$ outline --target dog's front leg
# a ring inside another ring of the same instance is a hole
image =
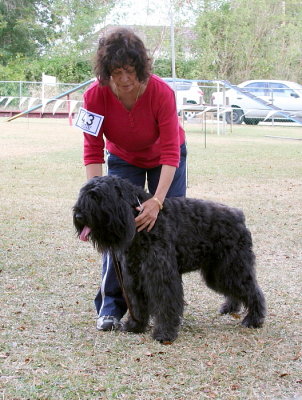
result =
[[[184,304],[182,280],[181,277],[176,268],[170,270],[166,264],[165,267],[166,270],[164,275],[153,272],[152,283],[150,277],[148,290],[149,292],[149,304],[151,315],[154,316],[154,321],[153,338],[162,343],[168,343],[173,341],[177,338],[183,312]]]
[[[129,304],[128,316],[126,321],[122,324],[122,330],[124,331],[136,333],[144,333],[147,327],[149,319],[148,307],[146,301],[144,293],[140,289],[141,285],[138,280],[138,278],[127,273],[124,278],[125,290],[125,295],[127,296]]]

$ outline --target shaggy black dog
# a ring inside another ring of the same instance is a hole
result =
[[[177,337],[184,306],[182,278],[183,273],[199,270],[208,287],[225,296],[226,300],[220,310],[222,314],[238,312],[243,304],[246,308],[247,314],[241,323],[247,327],[259,327],[263,324],[265,316],[265,299],[257,283],[254,266],[255,258],[252,248],[251,234],[245,225],[245,219],[242,211],[213,202],[188,198],[169,198],[165,200],[163,209],[159,214],[155,225],[150,232],[144,231],[137,233],[134,218],[138,215],[137,206],[152,196],[142,189],[123,179],[111,176],[91,178],[82,188],[73,210],[73,220],[78,236],[85,240],[89,239],[98,251],[113,251],[121,263],[125,289],[132,306],[133,316],[129,316],[123,327],[127,331],[138,333],[146,331],[150,315],[154,320],[153,338],[161,342],[171,342]]]

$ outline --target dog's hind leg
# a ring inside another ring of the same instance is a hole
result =
[[[265,302],[265,298],[253,274],[248,275],[243,277],[237,276],[233,282],[233,286],[228,286],[227,291],[232,298],[236,298],[238,302],[242,302],[247,310],[247,314],[243,321],[242,320],[242,325],[251,328],[256,328],[261,327],[264,321],[266,312]]]
[[[242,303],[248,311],[246,317],[242,320],[242,325],[247,327],[254,328],[261,327],[264,321],[266,312],[265,299],[263,294],[255,278],[252,275],[241,280],[238,276],[234,282],[228,281],[228,286],[224,291],[221,287],[219,291],[227,297],[219,312],[222,314],[239,312]]]
[[[265,299],[262,291],[256,282],[253,283],[255,284],[248,287],[247,294],[244,304],[246,305],[248,312],[246,316],[242,321],[242,325],[246,327],[257,328],[262,326],[265,318],[266,310],[265,303]]]
[[[265,298],[257,282],[255,270],[255,257],[253,252],[249,249],[237,251],[237,256],[234,261],[229,264],[226,273],[229,276],[226,278],[227,290],[231,291],[230,295],[243,303],[247,310],[247,316],[242,320],[242,325],[251,328],[257,328],[262,326],[265,318],[266,312]]]
[[[256,279],[253,261],[253,257],[237,257],[235,262],[227,264],[222,260],[220,263],[216,260],[215,264],[209,265],[206,271],[204,271],[203,275],[207,285],[214,290],[222,294],[226,297],[226,301],[222,306],[220,312],[223,314],[237,312],[241,303],[247,308],[247,316],[242,320],[242,325],[247,327],[256,328],[261,327],[264,321],[266,312],[265,299]]]

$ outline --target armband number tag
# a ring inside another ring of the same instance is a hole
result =
[[[99,132],[100,129],[104,119],[104,116],[91,112],[81,107],[78,114],[75,124],[75,126],[79,128],[84,131],[84,132],[94,136],[98,136]]]

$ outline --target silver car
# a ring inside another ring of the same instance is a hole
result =
[[[269,121],[273,120],[282,121],[291,121],[290,116],[302,118],[302,85],[291,81],[275,80],[250,80],[239,84],[240,91],[233,89],[213,93],[211,101],[212,105],[218,105],[221,107],[231,107],[233,112],[226,112],[226,121],[229,123],[240,124],[244,122],[249,125],[255,125],[262,121]],[[279,112],[266,105],[270,105],[277,107],[286,113]],[[251,94],[252,96],[248,97],[243,93]]]

